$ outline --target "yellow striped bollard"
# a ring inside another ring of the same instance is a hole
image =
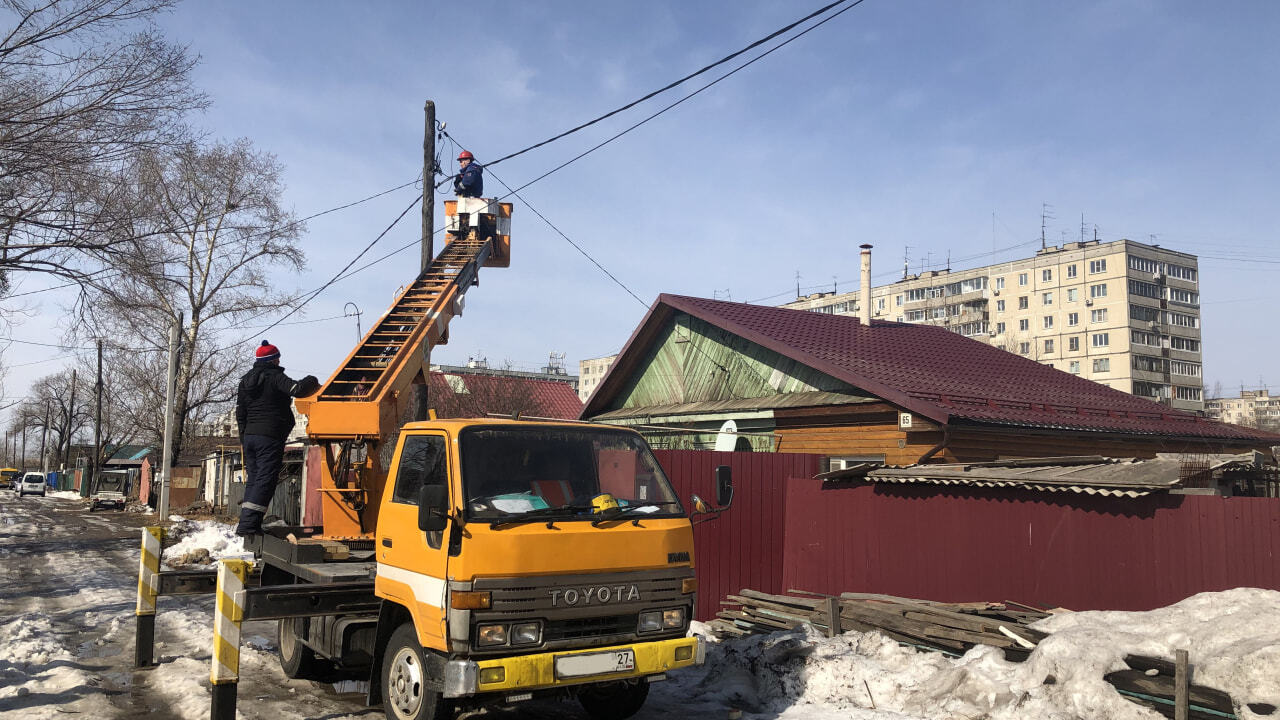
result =
[[[159,568],[165,529],[161,527],[143,527],[141,535],[141,554],[140,558],[136,609],[135,656],[135,667],[146,667],[153,664],[153,655],[156,603],[159,590]]]
[[[211,671],[212,695],[211,720],[235,720],[240,647],[241,625],[244,613],[245,595],[244,589],[251,563],[240,559],[221,559],[218,568]]]

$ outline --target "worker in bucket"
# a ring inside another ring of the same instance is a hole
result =
[[[470,151],[463,150],[457,158],[461,168],[454,181],[454,190],[457,197],[470,197],[477,198],[483,195],[483,186],[482,167],[474,161],[474,157]]]
[[[284,445],[295,423],[291,398],[309,395],[320,387],[317,378],[311,375],[295,381],[288,377],[280,365],[280,351],[264,339],[255,352],[255,361],[251,369],[241,378],[237,393],[236,416],[247,474],[245,490],[236,534],[242,536],[261,534],[264,515],[274,494],[283,462]]]

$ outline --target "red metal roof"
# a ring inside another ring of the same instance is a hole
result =
[[[565,382],[498,375],[476,374],[448,374],[441,372],[430,372],[429,403],[440,418],[485,417],[493,413],[509,415],[519,410],[522,416],[571,420],[579,418],[583,405],[572,386]]]
[[[647,337],[645,327],[675,311],[682,311],[850,384],[898,406],[941,423],[968,421],[975,423],[1177,437],[1254,441],[1280,445],[1280,435],[1209,420],[1093,382],[936,326],[875,321],[869,326],[852,317],[664,294],[659,297],[583,413],[584,417],[602,411],[615,373],[627,373],[635,361],[626,357],[640,337]]]

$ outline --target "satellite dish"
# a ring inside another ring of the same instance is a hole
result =
[[[717,436],[714,449],[717,451],[733,451],[738,439],[736,422],[732,420],[727,420],[723,424]]]

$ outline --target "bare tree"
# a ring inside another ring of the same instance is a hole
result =
[[[75,435],[87,427],[91,427],[93,416],[91,382],[76,372],[73,389],[73,373],[71,369],[64,370],[38,379],[31,388],[28,399],[18,416],[24,418],[32,432],[40,432],[47,427],[48,433],[47,455],[52,457],[51,466],[57,467],[60,459],[65,458]]]
[[[183,319],[182,350],[177,374],[175,456],[180,452],[187,423],[203,421],[232,395],[236,377],[243,368],[233,348],[233,334],[245,334],[238,326],[293,301],[291,296],[274,291],[266,273],[273,268],[300,270],[304,261],[296,243],[303,227],[281,204],[281,166],[272,155],[255,152],[248,140],[202,146],[192,143],[174,152],[146,152],[124,173],[114,197],[130,220],[112,241],[110,261],[127,273],[123,281],[85,285],[77,305],[79,321],[91,334],[117,339],[111,355],[129,354],[130,369],[121,369],[122,390],[134,421],[152,438],[160,439],[169,329],[180,315]]]
[[[118,204],[110,202],[115,173],[138,149],[171,146],[190,136],[183,115],[208,105],[206,97],[192,88],[189,77],[196,61],[184,48],[166,43],[151,21],[173,4],[173,0],[0,0],[0,23],[10,28],[0,38],[0,296],[7,292],[9,272],[18,271],[45,272],[79,281],[103,272],[102,266],[84,265],[84,250],[98,251],[98,259],[120,238]]]

